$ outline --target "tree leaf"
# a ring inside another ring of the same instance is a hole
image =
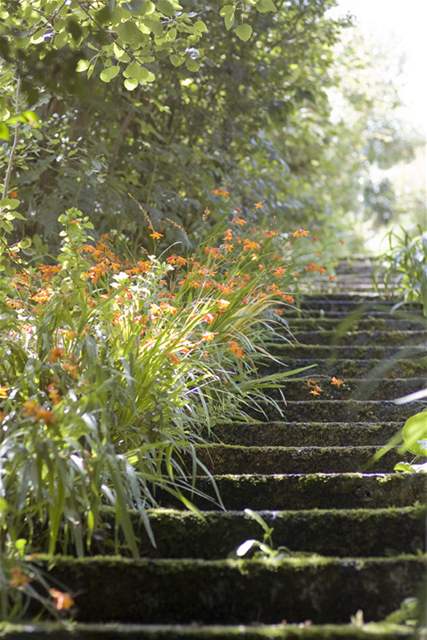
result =
[[[228,4],[221,8],[220,13],[220,14],[224,19],[224,23],[227,30],[231,29],[234,23],[235,11],[235,6],[230,4]]]
[[[76,69],[77,72],[80,73],[87,71],[90,65],[90,60],[80,59],[77,64]]]
[[[239,39],[245,42],[249,41],[252,35],[253,31],[252,27],[248,24],[242,24],[237,27],[236,26],[235,32]]]
[[[8,126],[4,123],[0,123],[0,140],[9,141],[10,137],[10,134]]]
[[[114,79],[119,73],[120,71],[120,67],[118,66],[111,66],[106,68],[102,71],[100,75],[100,79],[104,82],[107,83]]]
[[[277,11],[277,8],[274,3],[273,0],[258,0],[256,7],[257,11],[260,13],[264,13],[273,12]]]

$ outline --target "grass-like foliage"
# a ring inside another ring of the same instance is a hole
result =
[[[3,602],[3,617],[9,617],[17,598],[29,586],[12,561],[25,551],[88,553],[103,523],[104,506],[112,507],[115,514],[115,550],[138,556],[138,543],[128,511],[137,510],[154,545],[147,509],[157,504],[159,494],[167,492],[191,509],[191,491],[197,491],[196,476],[209,474],[197,457],[195,445],[202,443],[219,421],[246,420],[248,408],[268,402],[264,389],[277,386],[291,371],[262,377],[260,370],[271,359],[266,346],[279,326],[285,327],[280,316],[292,304],[302,270],[313,271],[307,251],[306,230],[285,234],[251,228],[243,219],[235,216],[227,227],[214,230],[214,236],[189,257],[168,252],[159,257],[146,254],[135,257],[128,256],[119,235],[92,239],[92,223],[75,208],[60,217],[62,244],[58,256],[47,264],[23,258],[22,246],[4,250],[0,292],[0,383],[1,421],[0,456],[0,505],[1,555],[5,559],[2,583],[13,587]],[[154,245],[162,235],[150,228],[149,233]],[[220,501],[212,478],[212,500]]]

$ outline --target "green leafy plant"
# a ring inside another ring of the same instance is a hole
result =
[[[273,561],[278,561],[285,557],[290,555],[290,550],[283,546],[275,548],[272,537],[274,530],[264,519],[260,514],[250,509],[246,508],[244,512],[247,517],[253,520],[260,526],[263,531],[263,536],[262,541],[255,539],[249,539],[240,544],[235,553],[238,558],[250,556],[256,559],[267,559]]]

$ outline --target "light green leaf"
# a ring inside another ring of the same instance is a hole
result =
[[[174,67],[178,67],[185,63],[185,57],[182,55],[175,54],[171,54],[169,58],[171,60],[170,61]]]
[[[230,4],[228,4],[221,8],[220,13],[220,14],[224,19],[224,23],[227,30],[231,29],[234,23],[235,11],[235,6]]]
[[[136,46],[144,40],[143,35],[133,21],[129,20],[117,26],[117,33],[119,37],[123,42]]]
[[[128,66],[124,72],[124,76],[130,80],[136,81],[142,83],[146,83],[155,81],[155,75],[145,67],[141,65],[136,62],[132,62]]]
[[[8,141],[10,137],[10,134],[8,126],[4,123],[0,123],[0,140]]]
[[[114,79],[119,73],[120,71],[120,67],[118,66],[111,66],[106,68],[102,71],[100,75],[100,79],[104,82],[107,83]]]
[[[261,13],[275,12],[277,9],[273,1],[274,0],[258,0],[256,7],[257,11]]]
[[[208,28],[206,24],[203,20],[197,20],[195,23],[193,28],[195,33],[199,34],[206,33],[208,32]]]
[[[80,59],[77,64],[76,71],[79,73],[86,72],[90,65],[90,60]]]
[[[158,0],[157,4],[157,8],[160,12],[169,17],[173,17],[177,14],[175,13],[183,8],[181,5],[173,0]]]
[[[252,35],[253,31],[252,27],[248,24],[242,24],[237,27],[236,26],[235,32],[239,39],[245,42],[249,41]]]
[[[20,200],[19,199],[11,198],[4,198],[0,200],[0,208],[7,208],[11,210],[17,209],[18,208],[20,204]]]
[[[140,83],[136,80],[125,79],[124,84],[125,88],[129,91],[133,91],[138,85]]]

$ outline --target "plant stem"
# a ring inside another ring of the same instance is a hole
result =
[[[3,193],[2,197],[7,199],[13,169],[13,165],[17,146],[18,142],[18,135],[19,123],[16,123],[15,128],[13,142],[8,162],[4,184],[3,189]],[[18,113],[19,111],[20,91],[21,87],[21,80],[18,75],[15,96],[15,112]]]

